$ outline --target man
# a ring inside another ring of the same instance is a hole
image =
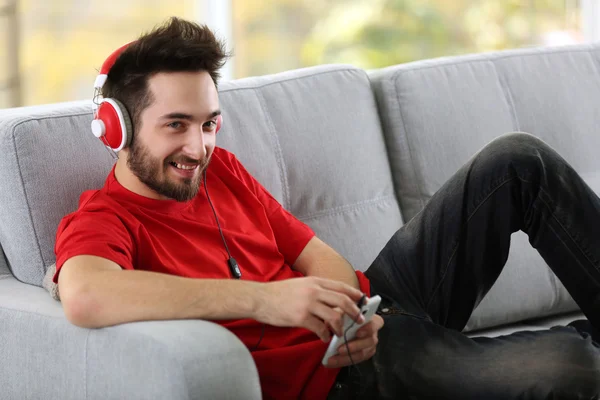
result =
[[[485,399],[592,398],[600,394],[600,352],[592,337],[596,333],[589,323],[539,332],[518,333],[500,338],[468,338],[460,333],[475,306],[492,285],[507,259],[511,233],[521,228],[570,291],[593,325],[600,327],[600,200],[562,158],[544,143],[528,134],[507,135],[489,144],[450,179],[421,212],[394,235],[364,275],[355,271],[343,258],[315,236],[313,231],[284,210],[229,152],[215,146],[215,136],[221,123],[217,89],[218,71],[228,54],[208,29],[175,18],[110,56],[105,83],[97,83],[105,99],[96,113],[92,131],[120,155],[103,188],[82,194],[78,211],[65,217],[58,228],[56,246],[58,284],[67,319],[81,327],[102,327],[134,321],[193,318],[217,321],[232,331],[250,348],[259,372],[264,398],[424,398]],[[380,311],[325,368],[320,363],[332,333],[340,334],[343,314],[361,321],[356,303],[364,293],[383,297]]]

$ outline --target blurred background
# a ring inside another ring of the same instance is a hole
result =
[[[562,45],[600,40],[600,0],[169,0],[0,0],[0,108],[85,99],[91,98],[94,79],[104,59],[115,49],[173,15],[208,24],[234,53],[223,74],[225,80],[272,73],[324,63],[347,63],[368,69],[428,58],[533,46]]]

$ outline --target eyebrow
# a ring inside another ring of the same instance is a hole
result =
[[[172,112],[174,113],[169,113],[164,115],[159,118],[160,120],[179,119],[188,120],[192,120],[195,118],[190,114],[183,113],[177,112]],[[208,119],[211,119],[219,115],[222,113],[220,109],[218,109],[209,114]]]

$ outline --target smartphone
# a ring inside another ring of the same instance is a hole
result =
[[[376,295],[376,296],[369,298],[365,304],[361,309],[361,312],[365,319],[364,323],[356,323],[351,317],[346,314],[343,318],[343,325],[342,336],[334,335],[322,360],[322,364],[326,365],[330,357],[338,354],[338,348],[346,343],[346,338],[349,343],[354,339],[358,330],[367,323],[368,323],[377,310],[381,300],[380,296]]]

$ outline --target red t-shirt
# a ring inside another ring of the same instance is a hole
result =
[[[195,198],[187,202],[146,198],[124,188],[115,178],[113,168],[102,189],[84,192],[80,199],[79,209],[63,218],[58,228],[55,248],[57,272],[53,279],[56,283],[63,262],[76,255],[93,255],[106,258],[126,269],[146,270],[193,278],[231,279],[227,262],[228,257],[205,193],[202,188]],[[292,270],[291,266],[314,234],[312,229],[287,212],[244,168],[234,155],[221,148],[215,148],[207,173],[208,189],[231,254],[237,261],[242,272],[242,279],[265,282],[288,279],[303,276],[300,272]],[[298,398],[309,399],[326,398],[339,370],[323,368],[321,361],[327,347],[315,334],[302,328],[284,328],[267,325],[259,348],[252,352],[259,374],[264,397],[278,399]],[[252,319],[216,321],[236,334],[246,346],[254,349],[261,335],[262,324]],[[357,271],[361,290],[369,295],[369,282],[361,272]]]

